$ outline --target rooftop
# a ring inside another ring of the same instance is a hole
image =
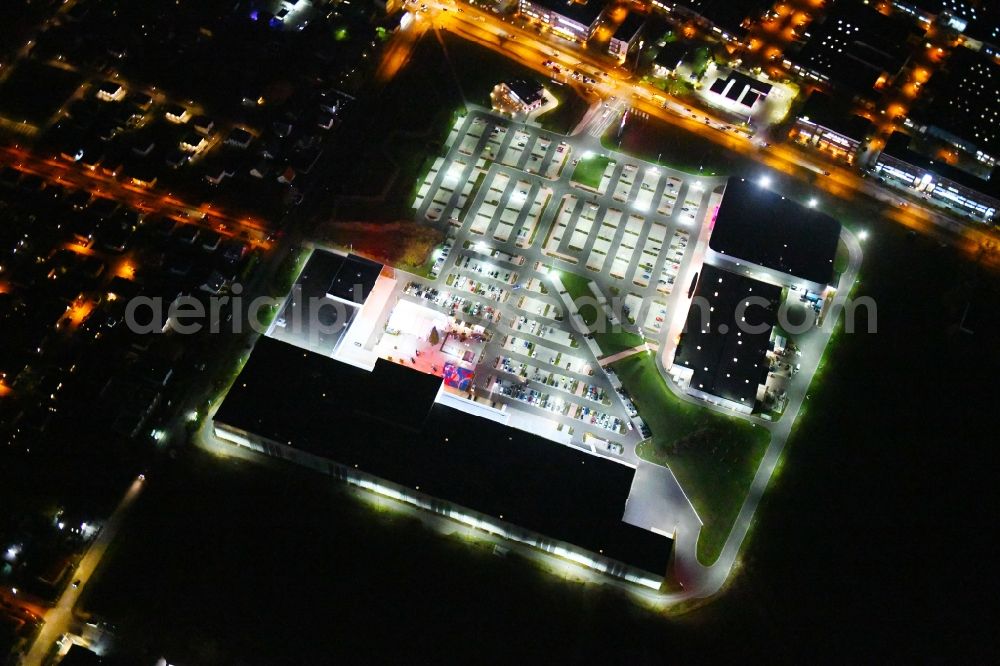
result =
[[[555,12],[565,17],[588,27],[592,26],[607,5],[606,0],[588,0],[581,2],[562,0],[531,0],[532,4]]]
[[[677,0],[677,4],[684,6],[697,13],[731,35],[737,35],[741,33],[744,22],[748,19],[757,20],[772,3],[768,0]]]
[[[369,431],[373,427],[388,424],[407,430],[420,430],[441,385],[441,378],[380,359],[370,372],[262,335],[249,360],[218,411],[218,420],[303,450],[323,455],[345,431]]]
[[[363,304],[375,283],[384,265],[353,254],[347,256],[329,284],[327,293],[347,301],[351,301],[359,305]]]
[[[781,296],[781,288],[705,264],[700,273],[695,299],[689,311],[685,328],[673,362],[692,369],[691,387],[738,403],[754,405],[759,384],[766,380],[769,364],[765,357]],[[762,297],[772,304],[767,308],[750,301],[747,297]],[[741,314],[745,321],[737,323],[737,314]]]
[[[654,60],[655,64],[666,68],[670,70],[674,70],[684,58],[691,47],[690,43],[682,41],[667,42],[664,46],[659,48]]]
[[[971,21],[965,31],[965,34],[994,46],[1000,46],[1000,8],[994,1],[994,7],[993,11],[983,11],[978,19]]]
[[[1000,97],[1000,66],[992,57],[959,47],[949,58],[944,69],[934,74],[928,86],[928,95],[933,98],[919,113],[924,121],[941,128],[968,145],[968,149],[988,151],[995,156],[1000,156],[1000,106],[997,102]]]
[[[276,325],[269,335],[302,348],[331,355],[357,312],[357,308],[351,304],[335,300],[329,296],[330,289],[337,275],[345,265],[347,257],[316,249],[311,255],[278,316]]]
[[[504,82],[505,84],[523,104],[530,106],[543,98],[543,87],[537,82],[524,79],[515,79]]]
[[[907,18],[884,16],[871,4],[857,0],[843,0],[830,6],[825,21],[809,28],[807,43],[795,60],[800,64],[827,76],[835,83],[853,91],[870,93],[883,73],[894,76],[901,70],[909,55],[908,40],[915,27]]]
[[[912,6],[931,14],[938,15],[946,12],[954,16],[959,17],[968,21],[974,21],[986,12],[977,5],[981,4],[975,0],[970,1],[966,0],[905,0],[903,4]]]
[[[719,253],[750,262],[806,280],[827,285],[833,276],[833,262],[838,246],[841,224],[826,214],[783,197],[766,187],[735,177],[729,179],[710,239],[710,248]]]
[[[905,133],[897,131],[890,136],[882,150],[882,154],[898,159],[911,165],[931,172],[964,186],[994,197],[1000,197],[1000,179],[995,176],[1000,170],[994,168],[990,178],[982,178],[966,170],[952,166],[942,161],[937,161],[913,148],[913,138]]]
[[[456,504],[587,549],[659,575],[665,572],[670,552],[670,539],[621,522],[635,470],[631,468],[433,403],[441,379],[380,360],[372,373],[262,337],[216,416],[215,420],[366,472]],[[383,424],[394,423],[411,428],[407,433]]]
[[[647,17],[634,11],[630,11],[627,16],[617,28],[612,36],[625,42],[629,42],[636,36],[646,23]]]
[[[860,142],[864,140],[872,130],[872,122],[861,116],[851,113],[848,108],[836,101],[828,95],[819,91],[813,91],[810,95],[798,117],[849,138]]]
[[[739,102],[745,106],[750,107],[761,98],[766,98],[772,89],[772,85],[758,80],[734,70],[724,79],[720,77],[710,86],[710,90],[714,93],[725,96],[733,102]]]

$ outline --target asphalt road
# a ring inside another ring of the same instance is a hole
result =
[[[45,613],[43,625],[23,663],[27,666],[40,666],[52,650],[52,646],[63,634],[68,632],[74,621],[74,609],[79,598],[110,545],[120,529],[126,516],[143,489],[144,481],[138,477],[129,487],[125,494],[81,559],[73,575],[74,581],[79,581],[78,585],[71,584],[67,586],[53,607]]]

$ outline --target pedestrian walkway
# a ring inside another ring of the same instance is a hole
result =
[[[607,356],[598,359],[599,363],[603,368],[620,360],[636,354],[650,350],[657,351],[658,347],[656,344],[644,343],[644,344]]]

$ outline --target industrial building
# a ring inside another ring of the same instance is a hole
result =
[[[498,84],[491,93],[492,108],[496,111],[512,114],[528,114],[541,108],[544,102],[544,88],[536,82],[523,79],[515,79]]]
[[[766,354],[771,347],[771,337],[781,299],[781,288],[706,264],[700,272],[695,294],[670,372],[675,381],[690,394],[703,400],[746,414],[751,413],[767,379],[769,364]]]
[[[729,179],[714,225],[706,255],[707,262],[739,274],[747,275],[776,285],[822,293],[832,281],[841,228],[841,224],[829,215],[786,198],[767,188],[765,183],[753,182],[734,177]]]
[[[798,116],[790,133],[793,140],[802,145],[814,148],[852,164],[862,144],[868,140],[873,131],[873,125],[868,119],[854,113],[843,105],[837,103],[827,94],[813,90]]]
[[[934,74],[925,92],[930,101],[916,110],[914,115],[925,128],[927,134],[944,141],[976,158],[980,162],[992,167],[1000,156],[1000,106],[996,103],[1000,96],[1000,66],[992,56],[967,49],[956,49],[946,62],[944,70]]]
[[[651,5],[653,9],[665,15],[677,18],[692,18],[702,24],[711,32],[726,41],[740,41],[745,35],[747,28],[765,12],[773,4],[767,0],[652,0]]]
[[[979,222],[992,223],[1000,206],[1000,183],[997,179],[995,166],[985,170],[987,178],[982,178],[941,161],[935,161],[911,148],[912,137],[901,132],[894,132],[875,161],[874,173],[885,181],[915,195],[923,195],[933,202],[946,206]]]
[[[297,281],[270,328],[268,335],[308,350],[331,356],[336,352],[347,329],[358,315],[383,271],[382,265],[355,255],[344,256],[322,251],[315,251],[311,255]]]
[[[517,12],[522,18],[539,23],[549,29],[555,34],[572,41],[583,43],[590,39],[597,27],[601,16],[606,6],[606,0],[586,0],[582,1],[568,0],[519,0]]]
[[[344,482],[420,508],[481,531],[530,546],[597,571],[656,589],[663,583],[673,544],[667,536],[622,521],[636,470],[624,464],[518,432],[498,424],[434,403],[443,386],[441,378],[379,359],[371,372],[262,336],[214,418],[214,432],[218,439],[320,471]]]
[[[757,80],[734,70],[730,72],[726,78],[718,77],[709,88],[711,92],[724,98],[733,103],[737,103],[744,107],[748,113],[758,102],[766,98],[773,88],[771,84]]]
[[[644,35],[647,24],[647,17],[630,10],[626,17],[615,30],[608,43],[608,54],[615,58],[621,65],[628,60],[635,57],[644,44]]]
[[[874,3],[870,4],[865,0],[844,0],[831,5],[822,23],[810,27],[806,35],[809,40],[794,60],[793,69],[799,73],[858,95],[872,97],[893,82],[908,60],[910,53],[910,40],[919,34],[920,29],[905,17],[888,16],[877,11]]]

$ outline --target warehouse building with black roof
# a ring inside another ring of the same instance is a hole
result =
[[[834,266],[841,230],[841,224],[829,215],[784,197],[760,183],[730,177],[712,229],[706,261],[735,273],[751,276],[778,285],[822,293],[834,279]]]
[[[218,439],[321,471],[343,481],[441,515],[474,528],[537,548],[594,570],[654,588],[660,587],[671,555],[672,540],[661,533],[637,527],[622,520],[636,471],[633,467],[574,448],[556,444],[436,403],[442,379],[380,359],[372,372],[262,336],[214,418],[214,431]]]
[[[771,337],[781,299],[781,288],[705,264],[700,273],[695,294],[670,372],[674,378],[690,395],[747,414],[753,411],[760,388],[766,381],[769,369],[767,354],[771,347]]]

